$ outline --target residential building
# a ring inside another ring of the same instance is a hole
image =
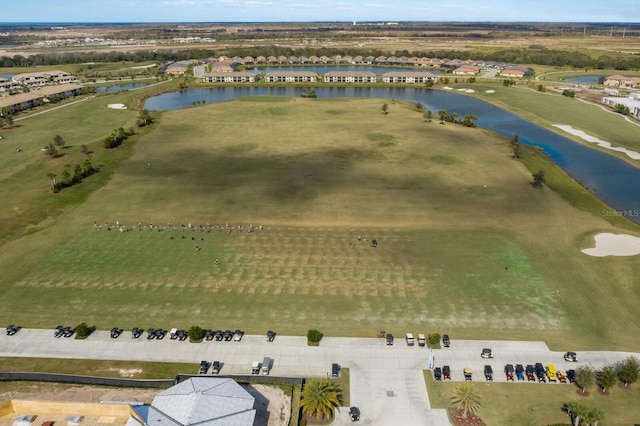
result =
[[[466,65],[462,65],[454,70],[452,73],[455,75],[470,76],[474,76],[479,73],[480,69],[480,68],[476,66]]]
[[[377,80],[377,76],[375,73],[366,71],[331,71],[324,74],[323,79],[324,82],[337,83],[375,83]]]
[[[7,108],[12,113],[32,108],[48,102],[55,101],[79,95],[82,90],[82,86],[76,84],[68,83],[69,84],[52,85],[39,88],[26,93],[22,93],[14,95],[0,97],[0,109]]]
[[[318,74],[313,72],[307,71],[273,71],[265,74],[264,81],[274,83],[284,82],[288,83],[299,82],[310,83],[317,82]]]
[[[407,83],[411,84],[418,83],[426,83],[427,81],[431,81],[436,82],[438,78],[435,74],[429,72],[423,71],[400,71],[396,72],[387,72],[382,75],[382,81],[386,83]]]
[[[207,73],[205,73],[202,79],[203,82],[212,83],[251,83],[256,81],[257,74],[253,72],[249,71],[239,71],[227,72],[214,71]]]
[[[624,88],[629,88],[640,87],[640,77],[630,77],[619,75],[606,76],[603,84],[606,86],[612,86]]]
[[[69,73],[57,70],[49,71],[17,74],[12,77],[12,81],[17,84],[28,85],[26,86],[34,87],[43,86],[51,84],[64,84],[77,82],[77,78]]]

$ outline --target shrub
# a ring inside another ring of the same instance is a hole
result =
[[[430,334],[427,336],[428,346],[431,348],[435,348],[439,347],[441,336],[439,333],[432,333],[434,334]]]
[[[575,92],[573,90],[565,89],[564,91],[563,89],[562,95],[567,97],[574,98],[575,96]]]
[[[190,341],[195,343],[200,342],[203,340],[204,336],[204,331],[200,326],[194,325],[189,329],[187,333]]]
[[[86,324],[84,322],[76,326],[75,331],[75,335],[76,333],[75,339],[86,339],[95,329],[95,327],[91,327]]]
[[[319,346],[319,344],[323,336],[323,335],[319,330],[315,329],[308,330],[307,337],[308,345],[311,346]]]

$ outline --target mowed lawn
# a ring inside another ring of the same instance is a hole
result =
[[[385,100],[324,100],[260,97],[164,113],[147,134],[141,135],[130,157],[122,162],[106,185],[31,234],[4,244],[0,253],[1,285],[6,296],[0,303],[1,319],[24,326],[52,327],[57,324],[87,322],[105,330],[113,326],[239,328],[253,334],[273,329],[282,334],[305,334],[309,328],[318,328],[327,335],[374,336],[381,327],[392,332],[448,332],[458,338],[541,339],[556,347],[639,350],[640,343],[627,338],[640,331],[637,311],[639,266],[636,258],[592,258],[579,253],[597,232],[622,232],[599,217],[572,208],[550,189],[532,189],[530,171],[509,157],[508,141],[484,130],[426,122],[411,105]],[[72,196],[84,183],[55,196]],[[381,114],[382,102],[389,102],[389,114]],[[112,228],[118,221],[126,232]],[[378,247],[368,245],[375,237]]]

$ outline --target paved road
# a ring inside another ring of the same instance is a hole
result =
[[[98,331],[84,341],[53,337],[53,330],[24,329],[14,336],[0,335],[0,357],[12,356],[93,359],[162,361],[194,363],[194,374],[201,360],[222,361],[222,374],[249,374],[252,360],[261,361],[265,355],[273,359],[272,376],[309,376],[325,377],[330,373],[331,363],[337,363],[350,369],[351,385],[351,403],[362,409],[361,423],[380,425],[449,425],[445,410],[431,409],[421,371],[427,368],[428,352],[424,347],[409,347],[399,338],[394,346],[386,346],[383,339],[367,338],[337,338],[325,337],[319,347],[307,347],[305,337],[277,336],[274,342],[267,342],[265,336],[245,336],[241,342],[206,342],[194,344],[166,339],[147,341],[144,334],[140,339],[133,339],[128,331],[117,339],[111,339],[108,332]],[[565,363],[562,352],[552,352],[541,342],[481,341],[452,340],[450,348],[435,350],[435,366],[450,365],[454,382],[464,380],[462,370],[466,366],[474,369],[474,381],[484,380],[482,372],[485,363],[493,366],[496,381],[506,381],[502,371],[505,363],[553,363],[560,369],[589,364],[596,368],[640,354],[615,352],[579,352],[580,363]],[[347,416],[348,409],[342,408],[335,424],[351,424]],[[490,360],[480,359],[480,353],[483,347],[493,348],[494,358]],[[528,385],[520,383],[513,386]]]

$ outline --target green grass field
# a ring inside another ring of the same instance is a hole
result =
[[[523,163],[510,159],[507,140],[484,130],[426,123],[412,105],[391,102],[388,116],[381,113],[382,100],[251,98],[156,115],[157,122],[114,151],[104,151],[100,142],[114,127],[129,127],[135,120],[135,111],[106,109],[107,103],[130,103],[133,94],[124,93],[97,98],[26,120],[6,133],[9,144],[2,144],[0,196],[10,201],[0,206],[3,244],[0,254],[0,286],[7,296],[0,301],[1,321],[28,327],[52,327],[59,323],[88,323],[102,329],[137,326],[241,328],[252,334],[275,328],[280,334],[305,334],[308,328],[318,328],[328,335],[373,336],[381,328],[401,334],[407,327],[426,332],[448,332],[459,338],[520,338],[545,340],[553,347],[638,350],[640,346],[627,337],[640,331],[637,312],[639,264],[632,258],[591,258],[580,253],[596,232],[624,230],[592,212],[601,205],[574,187],[584,205],[576,210],[551,189],[537,190],[528,185],[532,175]],[[53,195],[46,174],[83,159],[79,144],[87,143],[102,171],[81,184]],[[49,159],[38,150],[57,132],[70,144],[62,158]],[[569,185],[566,176],[531,151],[553,178],[549,185]],[[132,231],[106,230],[117,221]],[[13,141],[21,140],[23,153],[13,153]],[[377,249],[364,242],[364,237],[379,241]],[[636,225],[624,224],[625,230],[639,231]],[[248,233],[250,224],[264,229]]]
[[[564,405],[573,402],[579,402],[590,408],[599,408],[606,416],[599,424],[608,425],[627,425],[637,423],[637,412],[635,408],[640,394],[640,387],[634,385],[627,388],[621,388],[617,386],[609,390],[609,394],[603,394],[593,387],[589,391],[588,396],[579,395],[577,387],[569,384],[505,383],[494,383],[478,382],[474,384],[481,397],[481,407],[478,414],[487,425],[518,425],[529,426],[555,424],[571,424],[570,418],[564,410]],[[432,408],[450,408],[450,397],[458,383],[452,382],[434,382],[431,371],[426,370],[424,375]]]

